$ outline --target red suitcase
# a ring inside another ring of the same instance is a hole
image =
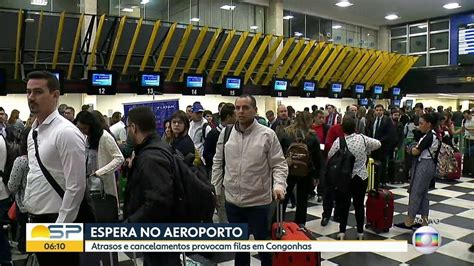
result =
[[[462,154],[459,152],[455,152],[454,155],[457,162],[457,166],[456,171],[452,172],[448,174],[447,179],[452,180],[456,179],[460,179],[461,175],[462,159]]]
[[[277,211],[277,222],[272,225],[272,240],[315,240],[309,231],[304,227],[299,227],[296,223],[290,222],[283,222],[282,204],[278,204]],[[273,255],[272,264],[274,266],[288,266],[292,265],[303,266],[307,265],[316,266],[314,265],[321,266],[321,254],[318,252],[283,252],[279,253],[275,252]]]
[[[372,229],[375,233],[388,232],[391,227],[393,223],[394,203],[394,198],[393,193],[386,189],[378,189],[369,191],[367,200],[366,205],[366,217],[367,221],[366,228]]]

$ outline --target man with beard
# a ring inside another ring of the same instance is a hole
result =
[[[175,202],[174,197],[172,165],[171,159],[172,155],[171,148],[160,140],[160,138],[155,131],[155,116],[151,109],[147,107],[137,107],[129,111],[127,125],[128,133],[134,146],[135,156],[132,163],[132,167],[129,172],[127,186],[125,194],[124,213],[125,222],[134,223],[166,223],[175,222],[173,218],[173,206]],[[152,252],[148,253],[144,253],[144,265],[180,265],[180,253],[169,253]]]
[[[59,82],[55,76],[45,71],[36,71],[28,73],[27,92],[27,98],[29,107],[32,114],[36,115],[36,119],[32,126],[32,129],[28,137],[28,151],[29,169],[24,197],[24,204],[28,212],[29,223],[72,223],[77,219],[86,188],[86,174],[85,167],[86,163],[85,140],[83,135],[75,125],[59,114],[57,108],[60,92]],[[58,253],[40,252],[35,254],[40,265],[79,265],[79,253]],[[58,194],[62,191],[63,195]]]

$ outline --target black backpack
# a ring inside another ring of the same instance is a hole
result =
[[[7,185],[10,177],[11,171],[13,167],[14,162],[21,154],[21,147],[20,143],[16,139],[12,141],[8,141],[4,138],[5,143],[6,147],[6,161],[4,169],[4,171],[0,171],[0,175],[5,185]]]
[[[215,190],[209,179],[204,167],[196,167],[193,165],[186,162],[183,157],[184,156],[174,149],[170,155],[172,156],[171,161],[174,174],[174,196],[175,200],[174,209],[174,219],[176,222],[189,223],[211,223],[216,204],[215,199]],[[169,150],[165,152],[169,155]]]
[[[352,177],[352,173],[355,161],[355,157],[348,149],[346,141],[344,137],[339,137],[339,149],[329,160],[327,166],[326,178],[329,183],[333,186],[336,192],[342,193],[346,193],[348,190],[350,185],[350,181]]]

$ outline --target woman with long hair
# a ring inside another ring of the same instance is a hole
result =
[[[450,112],[446,112],[442,113],[439,113],[440,117],[439,118],[440,121],[439,126],[437,131],[438,135],[442,140],[442,141],[448,145],[454,147],[453,138],[455,133],[456,133],[455,129],[454,124],[452,121],[452,116]]]
[[[103,126],[93,114],[87,111],[82,111],[77,114],[74,123],[87,138],[87,159],[86,172],[87,176],[94,175],[103,179],[105,193],[115,196],[118,204],[118,197],[116,181],[114,173],[117,168],[124,162],[124,158],[113,136],[103,128]]]
[[[24,128],[24,125],[22,121],[19,117],[20,112],[16,109],[13,109],[7,122],[8,125],[13,127],[14,128],[16,132],[20,133]]]
[[[424,134],[416,146],[411,149],[410,153],[415,158],[411,169],[412,173],[412,178],[410,183],[409,192],[408,214],[404,221],[393,226],[399,229],[409,231],[417,229],[420,225],[414,222],[416,215],[420,214],[422,218],[422,226],[428,226],[429,203],[428,194],[430,183],[435,177],[436,171],[436,161],[438,148],[441,143],[438,139],[435,130],[438,122],[438,118],[435,114],[425,113],[419,118],[419,129]]]
[[[365,107],[363,106],[361,106],[358,110],[356,115],[357,121],[356,132],[360,133],[361,134],[365,134],[366,125],[366,115],[367,111]]]
[[[165,143],[171,144],[173,137],[171,126],[171,121],[172,120],[168,119],[164,121],[164,132],[162,137],[162,141],[167,142]]]
[[[372,125],[375,120],[375,110],[374,108],[370,108],[367,112],[365,117],[366,119],[366,125]],[[371,135],[371,132],[367,132],[370,131],[368,126],[367,128],[366,126],[365,133],[365,135]],[[364,133],[364,132],[360,132],[360,133]]]
[[[311,113],[304,111],[297,114],[293,124],[284,129],[284,133],[281,139],[281,143],[283,151],[286,155],[290,170],[293,165],[292,156],[289,152],[290,146],[294,143],[299,142],[305,144],[308,149],[310,162],[308,166],[310,172],[305,176],[292,175],[291,169],[287,181],[287,191],[285,199],[283,203],[283,213],[285,213],[287,205],[289,201],[289,197],[296,184],[297,188],[296,210],[295,221],[298,224],[306,224],[307,207],[309,191],[320,175],[322,159],[320,144],[315,131],[311,128],[313,119]]]

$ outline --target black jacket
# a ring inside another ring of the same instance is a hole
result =
[[[128,175],[128,180],[125,194],[124,215],[127,222],[133,223],[138,222],[142,223],[146,222],[151,223],[164,223],[173,221],[173,216],[172,212],[174,203],[174,194],[173,183],[174,177],[172,168],[172,154],[171,147],[167,144],[162,142],[158,135],[153,134],[146,138],[142,144],[135,147],[135,157],[131,168]]]
[[[322,153],[320,147],[320,143],[316,134],[312,131],[306,135],[303,142],[308,146],[308,148],[312,162],[312,170],[309,176],[315,179],[319,179],[322,172],[322,166],[323,160]],[[284,132],[280,140],[282,147],[283,153],[286,155],[288,149],[291,144],[296,141],[295,136],[292,136]]]
[[[390,146],[392,141],[391,140],[391,135],[393,124],[390,117],[384,116],[383,117],[378,128],[375,133],[375,135],[373,134],[373,130],[376,125],[377,121],[376,117],[373,122],[370,126],[369,136],[378,140],[382,143],[382,146],[380,150],[387,150]]]
[[[195,152],[195,147],[193,142],[190,136],[188,135],[186,135],[174,140],[173,141],[171,145],[174,148],[179,151],[186,157],[190,154],[194,154]]]
[[[204,144],[203,158],[205,159],[206,167],[206,168],[211,169],[212,169],[213,162],[213,158],[216,152],[216,150],[218,139],[222,129],[221,129],[219,125],[218,127],[214,128],[208,133],[206,138]]]

